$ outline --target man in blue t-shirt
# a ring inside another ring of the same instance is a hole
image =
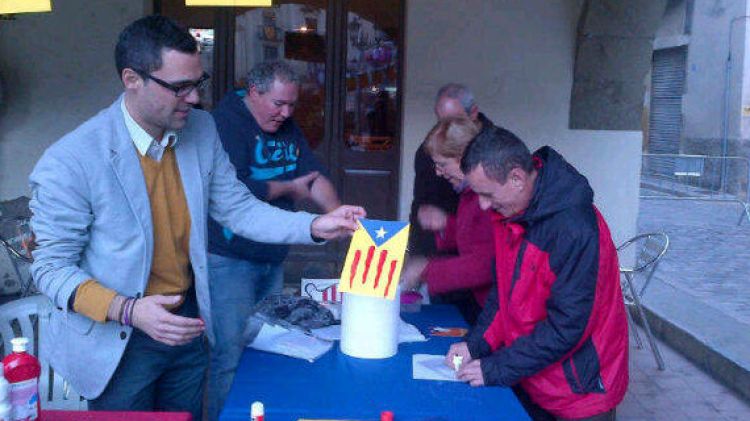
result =
[[[340,202],[333,185],[325,175],[323,167],[313,155],[301,131],[291,118],[298,99],[299,78],[288,64],[281,62],[257,64],[247,75],[247,90],[243,97],[231,91],[215,108],[213,114],[222,143],[236,169],[238,178],[245,183],[256,197],[282,209],[291,210],[297,202],[310,200],[327,212],[339,206]],[[252,305],[271,293],[280,293],[283,283],[283,263],[288,251],[288,246],[257,243],[236,235],[213,220],[209,220],[209,281],[215,341],[212,345],[209,380],[209,416],[211,420],[217,419],[233,380],[234,374],[244,347],[243,334]]]

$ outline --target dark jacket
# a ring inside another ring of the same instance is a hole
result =
[[[433,205],[450,214],[455,214],[458,206],[459,196],[448,181],[441,177],[436,175],[432,159],[426,151],[422,142],[415,155],[414,164],[415,173],[413,193],[413,200],[410,215],[409,250],[410,254],[426,256],[432,256],[437,252],[433,233],[420,227],[417,217],[419,207],[423,205]],[[495,125],[484,114],[479,113],[478,118],[482,125],[483,131]]]
[[[301,131],[292,119],[287,119],[275,133],[271,134],[263,132],[238,93],[230,92],[223,98],[212,112],[222,144],[236,170],[238,179],[244,183],[256,197],[282,209],[291,210],[294,206],[293,200],[287,197],[281,197],[271,201],[267,201],[268,187],[267,181],[281,181],[290,180],[315,171],[325,174],[323,167],[314,156]],[[208,225],[209,241],[209,252],[227,257],[266,263],[281,263],[287,255],[289,246],[285,245],[258,243],[236,235],[210,218]]]
[[[613,409],[623,399],[628,383],[628,342],[626,317],[620,286],[617,254],[607,224],[593,204],[593,192],[586,179],[551,148],[545,146],[534,154],[538,169],[533,198],[525,211],[510,218],[494,217],[497,285],[488,298],[484,311],[468,339],[469,349],[474,358],[482,358],[481,365],[486,384],[510,386],[519,382],[534,402],[558,417],[567,418],[587,417]]]

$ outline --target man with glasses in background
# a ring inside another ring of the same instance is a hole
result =
[[[201,419],[203,383],[207,366],[207,351],[203,334],[211,324],[206,231],[208,215],[242,236],[261,242],[309,244],[350,234],[357,228],[356,219],[365,215],[362,208],[343,206],[323,216],[281,210],[256,199],[238,179],[222,146],[210,115],[193,107],[199,102],[199,89],[208,79],[201,66],[196,40],[185,30],[163,16],[150,16],[135,21],[121,32],[115,51],[116,67],[125,91],[113,104],[52,145],[37,164],[30,178],[32,193],[32,227],[38,242],[31,271],[37,287],[53,301],[48,341],[51,366],[88,400],[92,410],[189,411],[195,420]]]

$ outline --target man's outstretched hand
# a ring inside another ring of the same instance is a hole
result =
[[[313,220],[311,228],[311,233],[314,238],[329,240],[339,238],[350,236],[358,229],[358,219],[366,217],[366,213],[364,208],[357,206],[343,205],[328,213],[317,217]]]

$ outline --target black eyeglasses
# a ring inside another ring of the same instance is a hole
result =
[[[163,80],[153,76],[146,72],[135,70],[138,74],[145,78],[152,80],[161,86],[171,91],[175,94],[175,97],[183,98],[189,95],[196,89],[200,90],[205,88],[210,77],[209,73],[204,72],[202,76],[196,81],[186,82],[178,84],[172,84]]]

